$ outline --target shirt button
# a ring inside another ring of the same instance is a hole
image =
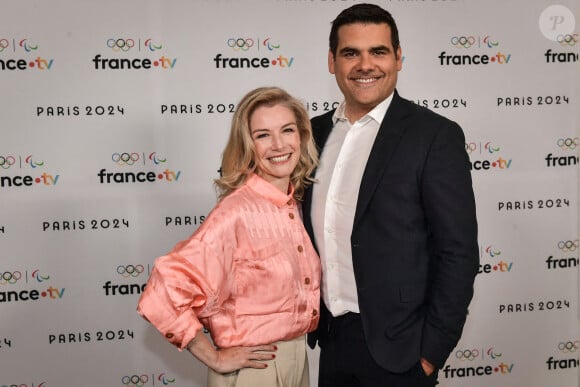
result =
[[[289,217],[290,219],[294,219],[294,214],[293,213],[289,213]]]
[[[315,308],[312,313],[313,316],[317,316],[318,314],[318,312]]]
[[[303,246],[299,245],[297,248],[298,252],[301,252],[299,253],[303,252]]]
[[[287,205],[292,206],[293,202],[294,201],[290,200],[287,202]]]
[[[306,277],[305,280],[305,284],[307,285],[311,284],[309,283],[311,282],[309,277]]]
[[[174,334],[172,333],[166,333],[165,337],[169,339],[173,338],[174,336]]]

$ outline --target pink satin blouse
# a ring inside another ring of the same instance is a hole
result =
[[[180,349],[184,348],[204,325],[210,332],[214,343],[220,348],[264,344],[297,337],[315,329],[319,318],[320,282],[320,264],[319,259],[305,230],[295,200],[261,178],[253,174],[246,184],[220,201],[203,223],[190,238],[177,244],[170,253],[157,259],[138,306],[138,312],[155,327],[172,343]]]

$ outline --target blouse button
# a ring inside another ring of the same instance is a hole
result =
[[[170,339],[174,337],[174,334],[172,333],[168,333],[164,336],[169,339]]]
[[[301,252],[299,253],[303,252],[303,248],[300,244],[297,248],[298,252]]]
[[[288,206],[292,206],[293,202],[292,200],[289,200],[287,203]]]
[[[307,285],[311,284],[309,283],[311,282],[309,277],[306,277],[305,280],[305,284]]]
[[[293,213],[289,213],[289,217],[290,219],[294,219],[294,214]]]
[[[318,313],[316,309],[314,309],[312,313],[313,316],[317,316]]]

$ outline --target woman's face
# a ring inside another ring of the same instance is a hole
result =
[[[255,163],[257,167],[257,174],[275,186],[283,192],[287,194],[291,175],[300,159],[300,136],[296,118],[292,110],[282,105],[262,106],[256,109],[250,118],[250,132],[255,148]]]

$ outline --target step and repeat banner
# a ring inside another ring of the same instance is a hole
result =
[[[212,181],[216,177],[232,114],[240,98],[253,87],[279,85],[303,100],[312,117],[336,107],[342,97],[327,66],[329,24],[341,10],[357,1],[305,0],[223,1],[100,0],[5,0],[0,15],[0,387],[205,386],[206,368],[188,353],[178,351],[136,314],[135,307],[155,260],[199,227],[217,200]],[[438,376],[442,387],[526,386],[535,387],[580,385],[578,180],[580,139],[579,1],[384,0],[374,2],[391,11],[399,25],[404,60],[398,86],[399,94],[458,122],[465,131],[477,202],[481,265],[464,335]],[[309,351],[312,381],[317,379],[318,350]]]

